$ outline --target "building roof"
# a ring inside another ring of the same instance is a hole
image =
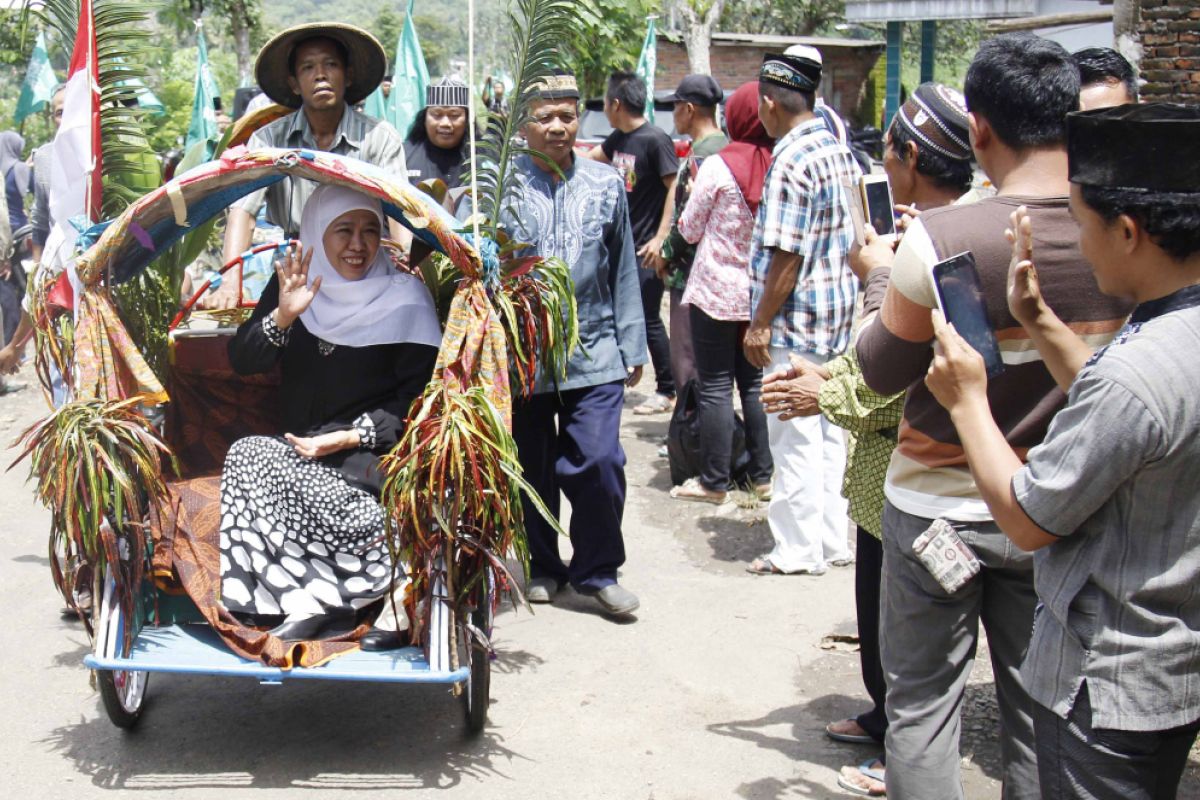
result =
[[[849,22],[873,22],[1010,18],[1034,15],[1037,10],[1037,0],[845,0],[845,19]]]
[[[821,48],[880,48],[886,46],[883,40],[872,40],[825,37],[713,32],[711,42],[715,45],[752,45],[768,47],[785,47],[797,44],[803,44]]]

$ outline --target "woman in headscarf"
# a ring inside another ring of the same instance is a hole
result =
[[[692,194],[677,224],[682,236],[698,246],[682,303],[689,307],[695,362],[700,384],[699,411],[703,468],[699,476],[671,489],[672,498],[715,503],[723,503],[731,486],[731,456],[734,426],[732,392],[735,381],[741,397],[750,461],[748,479],[762,493],[768,492],[774,465],[769,450],[766,420],[760,401],[762,371],[747,362],[742,347],[743,332],[750,318],[748,261],[753,227],[774,145],[758,117],[758,82],[749,82],[738,88],[725,103],[725,115],[730,144],[702,164],[693,184]]]
[[[32,191],[31,170],[22,158],[24,139],[18,132],[11,131],[0,132],[0,175],[3,179],[8,211],[9,225],[14,232],[25,225],[28,220],[24,208],[24,199]]]
[[[415,185],[423,181],[441,179],[450,190],[461,186],[464,166],[469,161],[468,119],[469,87],[456,77],[444,77],[426,88],[426,105],[416,116],[404,144],[410,182]]]
[[[431,296],[420,279],[397,272],[379,246],[384,224],[380,200],[346,188],[326,184],[315,191],[303,209],[300,246],[281,260],[251,318],[241,326],[228,347],[233,368],[240,374],[262,373],[280,364],[283,437],[250,437],[235,442],[226,459],[221,486],[221,594],[226,609],[254,619],[284,619],[271,633],[284,640],[314,639],[330,627],[352,628],[358,612],[382,598],[393,585],[393,569],[383,537],[386,517],[378,501],[381,479],[378,459],[400,439],[410,405],[430,380],[441,335]],[[359,642],[366,649],[383,649],[401,644],[389,614]]]

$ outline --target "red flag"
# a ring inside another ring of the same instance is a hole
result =
[[[65,89],[62,121],[54,141],[54,155],[51,179],[51,213],[56,224],[64,225],[73,217],[84,214],[93,222],[99,221],[102,196],[99,71],[92,0],[81,0],[79,21]]]

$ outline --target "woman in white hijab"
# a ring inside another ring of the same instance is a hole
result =
[[[283,622],[270,632],[284,640],[309,640],[351,629],[361,614],[370,614],[392,585],[392,567],[383,538],[385,519],[377,498],[380,487],[379,458],[399,440],[409,408],[431,377],[441,333],[431,296],[420,279],[397,272],[379,244],[385,224],[379,199],[339,186],[322,185],[310,197],[302,217],[300,246],[282,258],[252,317],[240,327],[229,348],[231,363],[239,374],[263,373],[280,366],[282,437],[250,437],[237,441],[228,453],[222,475],[220,539],[223,605],[249,623],[259,625]],[[401,645],[397,622],[389,613],[359,643],[367,650]]]

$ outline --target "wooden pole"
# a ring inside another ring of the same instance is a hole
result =
[[[1024,31],[1045,28],[1058,27],[1106,22],[1113,19],[1113,10],[1111,8],[1097,11],[1060,13],[989,22],[985,27],[986,33],[1002,33]]]

